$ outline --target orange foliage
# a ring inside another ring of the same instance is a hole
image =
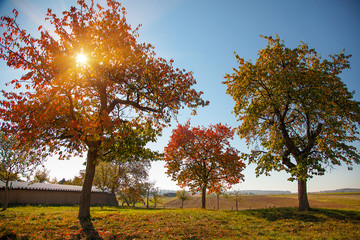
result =
[[[13,11],[15,18],[1,17],[0,22],[6,32],[0,38],[0,58],[7,62],[8,67],[17,68],[27,71],[22,77],[11,82],[18,91],[10,93],[3,92],[5,99],[0,102],[2,125],[2,130],[14,133],[20,137],[32,140],[34,145],[46,145],[51,152],[60,152],[61,147],[68,148],[67,152],[63,151],[64,157],[82,152],[88,148],[91,142],[103,141],[111,135],[121,136],[120,127],[126,123],[136,126],[146,123],[160,129],[183,105],[194,108],[208,104],[200,98],[202,93],[191,88],[196,82],[191,72],[172,68],[173,60],[168,61],[156,56],[152,45],[137,42],[138,28],[132,29],[126,21],[125,10],[118,1],[108,0],[107,7],[92,4],[88,5],[83,1],[78,1],[78,6],[62,13],[60,18],[49,8],[46,19],[54,26],[54,34],[39,26],[40,37],[37,38],[23,30],[16,21],[17,11]],[[87,53],[88,59],[87,63],[80,66],[76,62],[76,57],[79,52]]]
[[[212,125],[208,128],[200,127],[190,127],[190,121],[183,125],[179,125],[172,133],[170,141],[166,147],[164,153],[164,160],[166,161],[167,173],[173,180],[177,180],[181,187],[190,187],[191,191],[199,191],[204,189],[208,189],[210,193],[215,193],[220,191],[221,187],[229,187],[234,184],[239,183],[245,176],[241,173],[245,166],[239,155],[237,150],[230,146],[229,139],[233,138],[234,132],[230,127],[220,124]]]

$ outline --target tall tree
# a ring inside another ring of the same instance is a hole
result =
[[[20,146],[20,142],[13,136],[7,136],[0,132],[0,180],[5,183],[5,190],[2,209],[6,210],[8,206],[9,196],[9,192],[11,188],[10,182],[17,180],[23,177],[29,178],[39,164],[41,164],[41,160],[35,151],[29,148],[22,146]]]
[[[58,17],[50,8],[45,19],[49,20],[54,29],[52,33],[40,26],[39,33],[33,35],[22,29],[17,21],[18,12],[14,10],[14,17],[0,17],[0,26],[5,28],[5,33],[0,38],[0,58],[7,62],[7,66],[25,71],[21,78],[11,81],[15,88],[13,92],[2,91],[5,100],[1,101],[0,111],[3,131],[15,133],[18,138],[40,148],[43,154],[56,153],[63,158],[81,154],[87,150],[86,172],[83,187],[78,218],[90,222],[90,195],[96,166],[104,154],[115,150],[119,154],[136,156],[143,153],[143,148],[147,142],[155,140],[156,135],[182,107],[187,106],[195,111],[195,107],[207,105],[201,98],[202,93],[191,88],[196,82],[191,72],[174,68],[172,60],[168,61],[156,56],[152,45],[137,42],[138,28],[133,29],[126,21],[126,11],[116,0],[106,0],[107,6],[95,5],[93,1],[89,5],[83,0],[79,0],[76,7],[71,7],[69,11],[62,12],[62,17]]]
[[[208,128],[202,127],[190,127],[189,121],[184,125],[179,125],[173,131],[169,142],[164,151],[164,159],[166,162],[167,174],[177,181],[181,187],[189,187],[192,192],[201,191],[202,195],[202,208],[206,208],[206,194],[208,189],[210,193],[220,191],[222,186],[229,187],[233,184],[239,183],[245,176],[241,173],[245,166],[241,159],[237,150],[230,146],[229,139],[233,138],[234,133],[230,127],[220,124],[212,125]]]
[[[232,75],[226,75],[227,93],[232,96],[235,102],[234,112],[241,124],[236,131],[240,137],[246,139],[248,144],[255,143],[261,143],[248,156],[249,162],[257,164],[256,175],[268,174],[273,170],[279,171],[284,170],[292,175],[288,180],[298,180],[299,210],[306,210],[310,208],[307,196],[306,186],[308,179],[315,175],[324,175],[326,166],[346,164],[350,170],[353,163],[360,163],[359,151],[352,143],[359,141],[360,103],[353,99],[353,93],[349,92],[339,76],[344,69],[350,68],[349,59],[351,55],[340,54],[330,55],[329,59],[322,60],[315,50],[310,48],[304,43],[293,49],[285,47],[284,42],[277,38],[269,37],[263,37],[268,41],[267,48],[260,50],[255,64],[236,56],[239,66]]]

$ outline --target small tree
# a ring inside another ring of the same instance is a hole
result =
[[[45,168],[41,168],[43,169],[38,169],[35,171],[34,178],[32,182],[40,182],[38,183],[50,182],[49,171]]]
[[[310,207],[307,196],[307,181],[314,175],[324,175],[326,166],[347,164],[350,170],[353,163],[360,164],[360,156],[359,151],[353,143],[360,140],[359,136],[360,112],[360,102],[353,99],[353,93],[349,92],[339,76],[344,69],[350,68],[349,59],[351,55],[339,54],[331,55],[329,59],[322,60],[315,50],[310,48],[304,43],[293,49],[285,47],[284,42],[277,37],[263,37],[268,40],[267,48],[260,50],[255,64],[236,56],[239,66],[232,75],[226,75],[227,93],[231,95],[236,102],[234,112],[241,123],[237,130],[240,137],[246,139],[248,144],[255,143],[261,143],[248,156],[249,162],[257,164],[256,175],[268,174],[273,170],[279,171],[284,170],[292,175],[289,180],[298,180],[299,210],[308,210]]]
[[[161,203],[163,198],[163,195],[161,195],[160,189],[156,187],[157,188],[153,188],[153,190],[151,192],[152,197],[150,201],[153,203],[155,209],[157,206],[157,204]]]
[[[184,202],[184,201],[189,200],[191,197],[190,193],[188,192],[184,189],[182,190],[176,191],[176,197],[181,200],[181,207],[183,210]]]
[[[32,173],[41,162],[41,160],[37,154],[29,148],[25,146],[21,146],[19,141],[13,136],[6,136],[2,133],[0,133],[0,156],[1,160],[0,165],[0,180],[5,183],[5,191],[2,209],[6,210],[8,206],[9,196],[9,192],[11,189],[10,181],[18,180],[21,176],[29,178]]]
[[[241,192],[238,190],[234,190],[234,191],[230,193],[225,195],[225,198],[229,199],[233,201],[235,201],[235,208],[237,212],[238,210],[239,203],[241,200]]]
[[[245,166],[239,156],[239,152],[230,146],[229,139],[233,138],[234,133],[231,128],[221,124],[212,125],[208,128],[190,127],[190,121],[183,125],[179,125],[173,131],[169,142],[164,151],[164,159],[166,162],[167,174],[177,181],[181,187],[189,187],[192,192],[201,191],[202,195],[202,208],[206,208],[206,198],[207,190],[211,193],[215,193],[220,191],[221,187],[229,187],[234,184],[239,183],[243,178],[243,174],[241,173]]]
[[[223,187],[222,187],[214,194],[216,194],[217,202],[217,209],[220,209],[220,196],[225,194],[226,189]]]
[[[141,184],[136,184],[138,185],[134,185],[122,188],[118,193],[119,197],[117,198],[122,201],[122,205],[127,204],[127,206],[131,206],[129,205],[135,206],[137,202],[138,203],[144,203],[144,200],[142,196],[143,194],[143,189]]]
[[[146,198],[146,208],[149,208],[149,204],[151,192],[152,192],[155,186],[155,182],[148,181],[143,183],[144,194]]]

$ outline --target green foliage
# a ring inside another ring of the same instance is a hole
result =
[[[231,95],[235,102],[234,112],[241,124],[236,131],[241,138],[246,139],[248,144],[255,144],[255,148],[247,157],[250,163],[257,163],[256,174],[268,174],[273,170],[279,171],[284,170],[290,173],[292,177],[290,180],[299,179],[305,180],[314,175],[324,175],[326,166],[347,164],[350,169],[353,163],[360,164],[360,153],[352,143],[359,141],[360,103],[353,99],[353,93],[349,92],[340,78],[341,71],[350,68],[349,59],[352,55],[345,55],[343,51],[339,54],[330,55],[328,59],[322,59],[314,49],[310,49],[305,43],[301,43],[297,48],[292,49],[285,47],[284,42],[277,37],[264,37],[268,42],[267,47],[259,51],[258,58],[254,64],[236,55],[239,66],[231,75],[226,75],[227,94]]]
[[[162,194],[161,196],[160,189],[156,187],[152,189],[151,194],[152,198],[150,198],[150,202],[153,204],[154,208],[156,208],[158,204],[162,203],[163,201],[164,196]]]
[[[41,183],[46,182],[50,182],[49,171],[47,169],[43,168],[44,169],[38,169],[35,171],[34,178],[32,182],[37,182]]]
[[[5,182],[18,180],[23,177],[29,178],[38,165],[42,162],[42,159],[38,156],[36,152],[30,148],[28,148],[20,143],[15,137],[6,135],[0,132],[0,156],[1,160],[0,165],[0,180]]]
[[[184,189],[182,190],[176,191],[176,197],[181,200],[184,201],[189,200],[191,198],[191,194]]]

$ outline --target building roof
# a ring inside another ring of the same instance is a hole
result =
[[[68,185],[59,184],[39,183],[20,182],[18,181],[10,181],[8,186],[11,186],[11,189],[16,189],[33,190],[37,190],[58,191],[74,191],[78,192],[82,191],[82,186]],[[92,187],[92,192],[102,192],[101,190],[95,187]],[[4,189],[5,187],[5,182],[1,181],[0,182],[0,189]]]

